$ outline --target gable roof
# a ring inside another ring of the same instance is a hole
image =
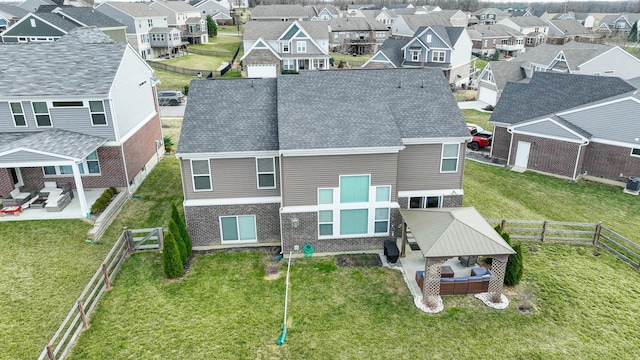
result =
[[[578,66],[591,59],[612,49],[614,46],[600,44],[577,42],[573,41],[563,45],[542,44],[533,48],[529,48],[525,53],[520,54],[517,58],[518,61],[525,61],[547,65],[551,63],[558,53],[563,52],[571,68],[575,70]]]
[[[553,36],[591,36],[594,34],[587,29],[581,24],[575,20],[568,19],[564,20],[558,19],[560,20],[549,20],[547,21],[550,26],[550,30],[548,36],[552,37]]]
[[[509,82],[505,87],[499,100],[490,118],[491,122],[510,124],[515,124],[525,120],[532,119],[620,95],[636,91],[637,89],[618,77],[606,77],[546,72],[536,72],[528,84],[516,83]]]
[[[162,5],[172,10],[177,13],[199,12],[199,10],[185,1],[169,0],[171,1],[160,0],[156,0],[155,3]]]
[[[434,26],[438,25],[447,27],[451,27],[452,25],[448,18],[431,14],[426,15],[399,15],[405,22],[411,31],[416,32],[420,27],[427,26]]]
[[[15,5],[11,4],[4,3],[0,3],[0,13],[1,13],[12,16],[14,18],[21,18],[28,14],[29,12]]]
[[[303,6],[298,4],[288,5],[279,5],[259,5],[254,8],[251,12],[251,18],[274,18],[278,17],[289,18],[308,18],[309,14],[307,10]]]
[[[387,26],[375,20],[365,17],[342,17],[344,18],[337,17],[339,18],[334,18],[329,21],[329,26],[332,32],[339,31],[388,31]]]
[[[0,133],[0,137],[2,140],[0,147],[0,154],[6,154],[15,151],[23,151],[44,153],[59,157],[77,160],[81,160],[108,141],[106,139],[89,135],[54,128],[38,132],[17,133],[7,134]]]
[[[24,18],[35,17],[40,19],[56,27],[65,32],[68,32],[80,26],[68,19],[62,17],[58,15],[50,13],[31,13]]]
[[[547,27],[549,26],[545,21],[537,17],[533,16],[522,16],[520,17],[513,17],[507,18],[511,21],[517,25],[521,27],[532,27],[536,26]]]
[[[470,136],[441,69],[386,69],[379,70],[304,71],[294,76],[283,76],[272,79],[197,80],[191,81],[190,98],[186,108],[178,152],[187,154],[219,152],[266,151],[275,150],[286,151],[330,149],[379,148],[399,148],[405,139],[446,138],[466,139]]]
[[[502,24],[495,24],[491,25],[474,25],[467,28],[469,33],[470,37],[475,40],[479,40],[484,38],[503,37],[524,37],[524,35],[518,31],[512,28]]]
[[[99,28],[126,27],[123,24],[92,8],[86,7],[64,6],[41,6],[36,13],[40,16],[44,13],[52,13],[63,19],[71,22],[79,26],[95,26]]]
[[[258,21],[251,21],[246,23],[243,36],[243,40],[256,40],[260,38],[267,40],[278,40],[283,34],[292,24],[297,23],[313,40],[322,39],[328,39],[329,37],[328,22],[312,21],[278,22],[270,22],[266,21],[262,22]]]
[[[35,96],[68,95],[87,96],[108,94],[127,47],[127,43],[115,43],[100,31],[95,28],[77,28],[54,43],[36,43],[23,46],[13,46],[11,51],[0,51],[0,87],[4,96]],[[13,66],[17,63],[25,63],[31,66]]]
[[[637,21],[640,21],[640,14],[638,13],[624,13],[622,14],[616,14],[606,15],[601,19],[600,24],[605,24],[610,25],[613,29],[615,26],[615,22],[620,18],[624,18],[627,22],[631,24],[631,25]]]
[[[519,82],[526,79],[526,75],[522,66],[522,62],[513,60],[515,61],[490,61],[488,65],[492,73],[493,78],[496,85],[497,89],[503,89],[508,82]]]
[[[163,13],[148,5],[148,3],[119,2],[105,2],[98,6],[111,6],[133,17],[143,17],[141,18],[150,17],[167,17]]]
[[[400,67],[404,60],[403,53],[402,49],[413,39],[406,38],[404,39],[387,39],[379,46],[378,52],[382,53],[395,67]],[[374,55],[371,59],[375,58],[375,53]]]

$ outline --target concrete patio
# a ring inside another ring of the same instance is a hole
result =
[[[70,203],[61,211],[57,212],[50,212],[42,208],[28,208],[23,210],[17,217],[12,214],[6,214],[0,217],[0,222],[9,221],[40,220],[67,219],[85,219],[87,215],[82,212],[76,191],[74,190],[74,196]],[[85,196],[89,207],[101,196],[105,189],[85,189]]]

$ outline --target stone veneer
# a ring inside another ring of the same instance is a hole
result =
[[[185,216],[187,227],[192,239],[193,246],[203,246],[222,245],[221,238],[221,232],[219,218],[220,216],[243,215],[256,215],[256,228],[258,243],[269,243],[280,242],[280,228],[279,213],[280,203],[270,203],[267,204],[227,205],[205,206],[185,206]]]

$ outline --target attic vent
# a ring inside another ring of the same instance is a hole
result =
[[[400,79],[398,88],[402,88],[402,79],[401,81]]]
[[[251,86],[253,89],[254,85],[254,81],[252,78],[251,82]]]
[[[421,83],[421,88],[424,88],[424,79]]]

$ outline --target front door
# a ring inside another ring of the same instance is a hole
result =
[[[528,164],[531,143],[522,141],[518,141],[518,143],[515,162],[514,166],[520,168],[527,168]]]
[[[15,188],[18,188],[24,184],[22,178],[21,173],[19,168],[10,168],[9,171],[11,178]]]

